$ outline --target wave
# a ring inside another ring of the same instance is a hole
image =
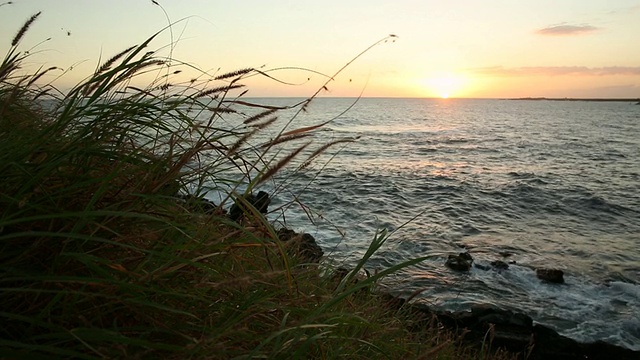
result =
[[[460,244],[478,255],[479,262],[501,259],[501,251],[518,263],[504,273],[472,271],[468,274],[456,274],[443,269],[444,256],[393,277],[405,288],[428,287],[429,300],[463,308],[474,302],[496,303],[504,307],[523,306],[539,321],[551,323],[577,339],[610,341],[630,347],[640,344],[636,317],[626,315],[640,312],[640,300],[637,292],[640,256],[635,250],[640,242],[640,204],[639,191],[638,124],[635,118],[620,116],[616,104],[590,104],[583,109],[581,104],[555,104],[549,107],[536,102],[521,104],[510,102],[461,101],[452,106],[422,108],[429,101],[364,100],[362,112],[331,124],[318,134],[318,139],[362,135],[362,139],[343,150],[300,196],[300,200],[332,222],[330,226],[317,221],[318,242],[332,249],[333,258],[349,263],[363,253],[377,227],[395,228],[417,215],[416,219],[394,235],[398,240],[389,242],[372,264],[390,265],[422,254],[460,252]],[[556,265],[566,270],[568,286],[550,287],[539,282],[532,268],[544,264]],[[316,175],[309,173],[291,184],[304,186]],[[347,235],[336,234],[334,225]],[[570,111],[557,114],[570,105]]]

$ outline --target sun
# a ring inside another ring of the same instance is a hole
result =
[[[443,73],[438,73],[423,80],[423,86],[428,96],[437,97],[444,99],[456,96],[462,91],[466,81],[464,77],[458,74],[447,72]]]

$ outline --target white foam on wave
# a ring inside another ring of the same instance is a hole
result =
[[[624,295],[628,295],[637,298],[635,299],[640,299],[640,285],[634,284],[618,281],[613,281],[609,283],[609,287],[614,291],[618,292]]]

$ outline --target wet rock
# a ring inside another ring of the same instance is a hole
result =
[[[265,215],[268,211],[268,206],[271,201],[269,194],[264,191],[259,191],[257,195],[250,194],[243,196],[243,199],[238,199],[231,208],[229,212],[229,217],[234,221],[238,221],[246,214],[250,214],[251,212],[249,205],[253,207],[261,213]]]
[[[525,314],[516,311],[504,310],[488,305],[477,305],[472,307],[470,311],[451,312],[435,310],[423,303],[408,303],[404,300],[391,298],[386,302],[391,306],[409,308],[412,314],[411,330],[418,331],[425,326],[432,324],[435,317],[438,325],[460,334],[464,342],[480,349],[488,348],[495,350],[502,348],[518,354],[517,358],[525,358],[530,360],[577,359],[640,359],[640,351],[634,351],[600,341],[589,343],[581,343],[561,335],[551,328],[538,324],[533,324],[532,318]]]
[[[291,256],[296,256],[305,262],[312,263],[317,263],[324,254],[323,250],[317,243],[314,237],[307,233],[296,233],[295,231],[285,228],[281,228],[277,233],[278,237],[281,241],[285,242]]]
[[[513,255],[513,253],[506,251],[502,251],[498,253],[500,254],[498,255],[501,255],[503,257],[509,257]]]
[[[553,269],[541,268],[536,270],[536,276],[541,280],[553,283],[560,283],[558,284],[564,283],[563,275],[564,275],[563,271],[558,269]]]
[[[452,255],[454,254],[449,255],[447,261],[446,259],[445,265],[453,270],[460,271],[468,271],[470,270],[473,259],[470,254],[465,252],[466,253],[461,253],[457,255]]]
[[[497,260],[490,263],[495,269],[502,270],[507,270],[509,267],[509,265],[503,261],[499,260]]]
[[[486,324],[490,323],[495,324],[517,326],[529,328],[533,326],[533,319],[527,315],[507,310],[500,309],[486,304],[481,304],[479,305],[475,305],[471,307],[471,312],[470,316],[475,318],[475,321]]]
[[[491,269],[491,267],[489,266],[477,263],[473,263],[473,266],[481,270],[487,271]]]

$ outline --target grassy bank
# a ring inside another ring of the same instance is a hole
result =
[[[91,75],[68,91],[60,92],[51,84],[42,85],[42,79],[59,69],[51,68],[24,74],[21,69],[29,55],[20,50],[20,44],[37,14],[12,38],[12,46],[0,66],[0,168],[0,358],[248,358],[451,359],[477,356],[457,345],[458,339],[429,324],[408,330],[413,320],[401,309],[387,307],[385,297],[374,294],[375,285],[384,275],[421,260],[413,260],[356,282],[355,271],[338,276],[301,257],[295,240],[281,241],[275,227],[242,196],[258,189],[297,156],[304,165],[332,144],[313,144],[310,140],[317,127],[279,129],[277,137],[265,143],[249,145],[256,134],[273,124],[279,109],[263,107],[247,116],[235,128],[220,125],[229,115],[239,116],[256,106],[241,100],[242,80],[262,73],[252,68],[213,76],[203,73],[184,83],[172,81],[183,69],[149,49],[153,37],[102,62]],[[383,230],[374,239],[358,270],[389,236]],[[225,212],[235,202],[245,207],[242,218],[234,222]],[[225,194],[226,200],[217,205],[202,199],[209,190]],[[156,74],[150,84],[140,87],[135,79],[147,74]]]

